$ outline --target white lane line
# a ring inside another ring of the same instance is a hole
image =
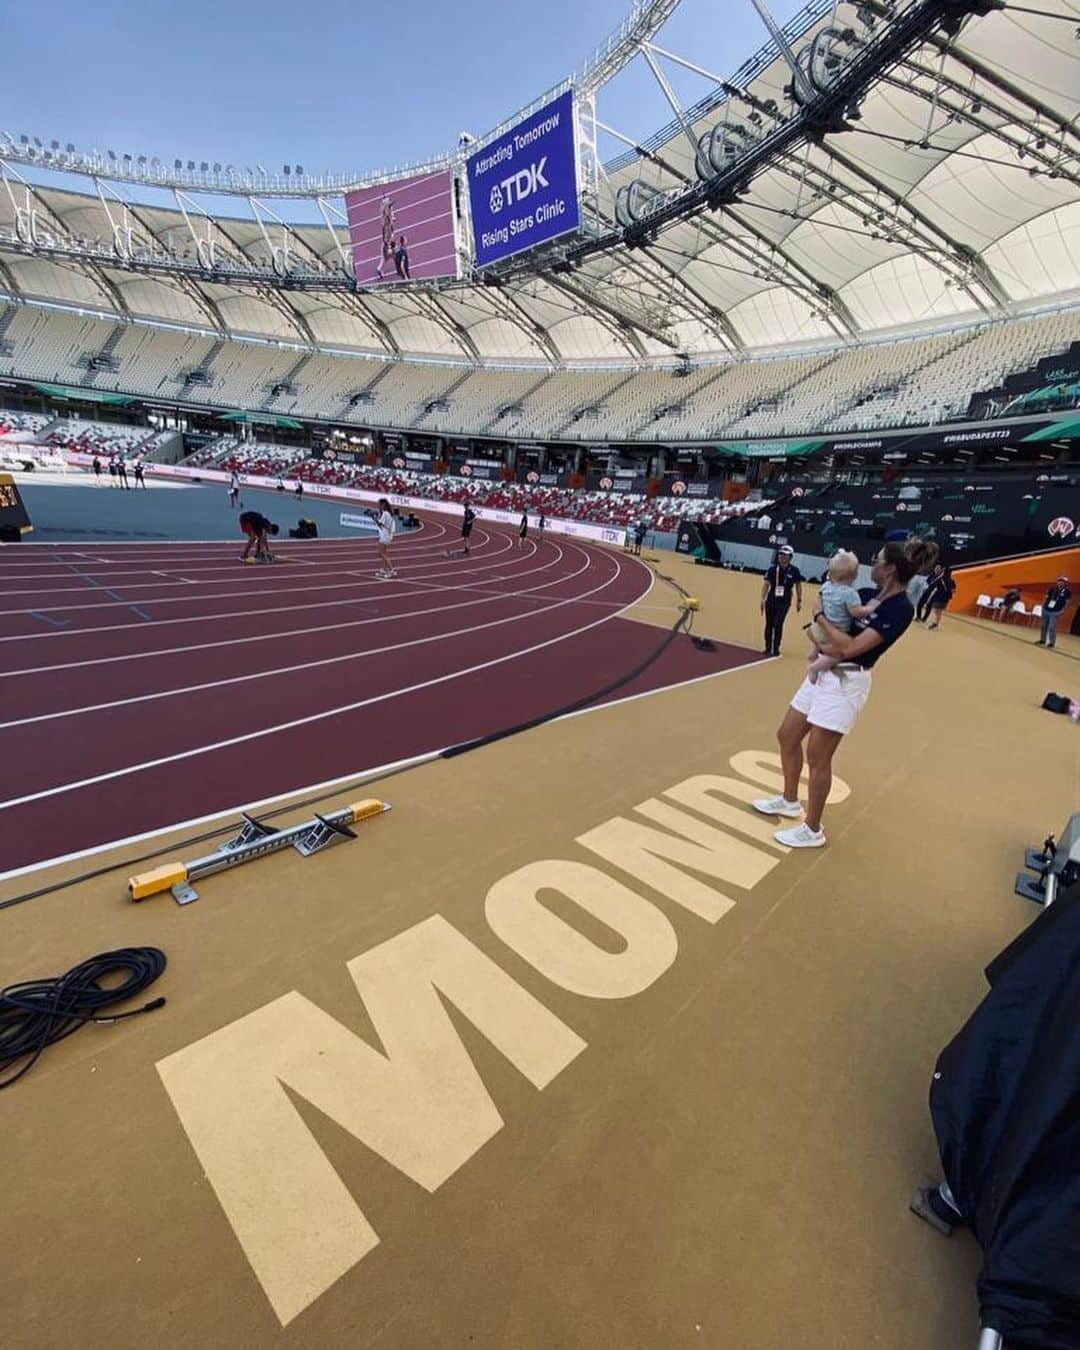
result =
[[[64,795],[95,785],[253,741],[399,698],[513,661],[573,638],[611,621],[622,611],[617,610],[601,618],[526,648],[515,650],[502,656],[398,689],[240,735],[35,792],[0,801],[0,811],[10,810],[19,806]],[[606,589],[616,581],[622,570],[616,561],[616,570],[608,580],[584,594],[583,599]],[[554,605],[552,609],[575,602],[569,599]],[[521,617],[534,618],[535,614]]]
[[[7,881],[47,868],[93,856],[111,849],[144,842],[175,830],[185,830],[228,817],[234,817],[243,812],[252,813],[272,803],[283,803],[318,792],[324,792],[348,783],[358,788],[375,778],[427,763],[438,757],[446,747],[441,747],[411,757],[312,784],[280,794],[185,820],[176,824],[160,827],[5,871],[0,873],[0,881]]]
[[[380,616],[302,628],[283,630],[243,637],[117,655],[0,672],[0,679],[123,662],[165,657],[232,646],[245,646],[254,643],[400,621],[473,606],[483,602],[468,600],[455,605],[440,605],[425,609],[400,611]],[[541,566],[508,575],[506,579],[514,580],[546,571],[555,566],[563,559],[563,550],[556,545],[556,557]],[[429,588],[438,591],[448,589],[486,593],[477,587],[445,587],[433,582]],[[515,593],[492,591],[491,595],[496,598]],[[116,627],[143,629],[145,625],[120,625]],[[110,629],[82,630],[82,632],[115,631]],[[567,577],[562,575],[549,584],[554,585]],[[293,613],[295,607],[289,606],[288,612]],[[423,584],[411,580],[410,585]],[[250,611],[257,614],[265,611]],[[327,602],[332,605],[340,602]]]
[[[93,586],[119,586],[121,590],[133,590],[149,576],[174,576],[176,572],[150,571],[140,567],[140,571],[129,571],[108,575],[98,571],[77,572],[77,576],[85,576]],[[326,567],[327,571],[315,574],[321,576],[333,576],[342,574],[342,564],[376,562],[370,552],[366,555],[318,559],[288,557],[288,562],[301,564],[306,567]],[[4,591],[9,595],[64,595],[84,590],[85,586],[27,586],[22,589]],[[432,544],[421,548],[394,550],[395,558],[408,558],[413,567],[432,557]],[[200,572],[226,572],[235,579],[237,574],[235,555],[231,562],[219,567],[185,567],[185,571]],[[9,576],[4,580],[50,580],[54,578],[65,580],[72,578],[73,563],[45,579],[32,576]],[[267,574],[258,569],[243,571],[244,578],[261,578]],[[135,576],[135,582],[121,583],[118,576]],[[207,586],[217,585],[215,578],[208,577],[203,579]],[[154,589],[161,590],[163,586],[175,586],[178,582],[163,582]],[[482,550],[477,553],[478,558],[490,558],[491,553]],[[499,553],[509,552],[510,540],[504,548],[498,548]],[[17,610],[0,610],[4,614],[20,613]],[[222,576],[221,583],[227,582],[229,576]],[[181,583],[189,579],[181,575]]]
[[[87,546],[76,541],[54,542],[39,540],[22,540],[18,545],[0,543],[0,561],[24,559],[29,563],[39,561],[28,556],[31,552],[40,552],[54,558],[67,553],[77,554]],[[117,548],[157,548],[171,551],[201,549],[208,545],[235,547],[237,540],[233,535],[227,538],[219,537],[193,540],[112,540],[95,546],[99,551]],[[282,540],[285,547],[302,547],[358,543],[358,537],[353,535],[325,536],[305,541]],[[432,519],[420,514],[421,527],[408,534],[413,538],[429,530],[437,529],[442,536],[451,531],[443,519]],[[350,505],[339,499],[332,499],[332,505]]]
[[[189,593],[157,602],[153,597],[142,600],[147,605],[202,602],[240,596],[249,599],[303,592],[348,589],[352,594],[335,600],[305,604],[304,609],[342,606],[368,600],[387,591],[386,583],[372,579],[366,592],[358,594],[354,583],[343,583],[338,586],[272,588],[197,596]],[[153,620],[148,623],[104,625],[66,629],[64,633],[48,634],[29,633],[0,636],[0,643],[36,640],[43,636],[82,636],[133,628],[145,630],[152,626],[171,626],[183,623],[210,623],[224,619],[297,610],[299,606],[293,603],[285,606],[262,606],[256,609],[203,614]],[[136,601],[128,600],[107,604],[74,606],[68,605],[45,607],[35,611],[44,613],[56,610],[65,613],[75,609],[114,608],[117,604],[130,607]],[[481,555],[485,559],[497,558],[509,550],[509,546]],[[481,566],[471,568],[470,574],[503,564],[486,562]],[[452,568],[442,574],[451,576],[460,574],[462,569]],[[28,610],[14,610],[5,613],[25,615]],[[414,570],[431,564],[413,564]]]
[[[164,835],[193,828],[229,817],[234,819],[244,812],[253,813],[269,805],[278,804],[285,808],[290,801],[349,785],[358,788],[374,779],[429,763],[440,757],[449,746],[442,746],[408,758],[296,788],[286,793],[234,806],[212,813],[102,843],[0,873],[0,881],[12,880],[25,875],[95,856],[110,850],[146,842]],[[673,684],[668,684],[620,699],[599,703],[552,720],[557,721],[569,720],[601,712],[635,701],[671,692],[769,664],[772,658],[765,658]]]
[[[359,564],[374,562],[372,551],[346,555],[342,552],[318,559],[300,557],[290,553],[280,555],[291,564],[340,569],[343,563],[355,562]],[[102,582],[114,586],[119,585],[119,577],[135,577],[137,581],[129,584],[134,585],[148,576],[173,577],[177,572],[142,568],[136,570],[129,568],[120,572],[97,570],[82,571],[78,575],[90,578],[102,578]],[[406,556],[411,559],[419,559],[430,556],[439,545],[434,539],[423,545],[409,537],[395,551],[395,556]],[[191,560],[180,564],[185,571],[203,574],[211,572],[228,574],[235,578],[237,574],[237,559],[234,553],[229,562],[219,565],[200,567],[191,565]],[[69,580],[71,575],[70,564],[57,571],[44,576],[35,574],[0,576],[2,581],[38,582],[56,579]],[[79,588],[63,587],[44,587],[39,584],[32,587],[6,592],[12,595],[27,593],[38,594],[66,593]],[[244,575],[261,576],[262,572],[251,571]],[[214,578],[206,577],[207,584],[214,584]]]
[[[97,704],[59,710],[0,723],[0,731],[47,721],[51,721],[220,688],[355,661],[417,646],[427,645],[538,617],[549,611],[575,602],[572,598],[560,600],[543,608],[440,634],[434,634],[384,646],[261,671],[127,697]],[[575,572],[533,589],[542,590],[575,578],[588,569],[591,564],[587,558],[585,564]],[[440,606],[435,612],[442,612],[463,606]]]

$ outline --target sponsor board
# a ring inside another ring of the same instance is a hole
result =
[[[461,516],[461,503],[331,485],[305,483],[305,495],[330,497],[347,501],[375,503],[384,497],[393,505],[416,511]],[[568,535],[592,541],[622,545],[625,537],[624,530],[546,516],[545,527],[551,533]],[[232,479],[229,472],[155,464],[146,466],[147,474],[191,481],[217,481],[227,483]],[[497,523],[517,524],[520,514],[474,505],[477,518]],[[278,478],[239,474],[241,485],[268,490],[275,490]],[[67,457],[70,463],[83,467],[91,465],[93,456],[71,451]]]
[[[476,151],[467,160],[468,190],[477,266],[482,267],[577,229],[579,221],[574,124],[573,94],[569,90],[517,124],[510,131]]]

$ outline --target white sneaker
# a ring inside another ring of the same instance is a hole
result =
[[[763,814],[795,819],[801,819],[802,813],[799,803],[788,801],[783,795],[779,794],[771,798],[755,800],[752,804],[754,809]]]
[[[815,831],[803,823],[793,828],[776,832],[774,837],[779,843],[792,848],[818,848],[826,845],[826,836],[822,829]]]

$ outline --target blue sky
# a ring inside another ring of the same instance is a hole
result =
[[[582,64],[627,12],[630,0],[546,0],[542,3],[414,0],[378,5],[329,0],[313,6],[293,0],[99,0],[91,6],[64,0],[50,11],[47,29],[34,6],[12,6],[4,22],[4,79],[0,91],[0,126],[10,131],[116,152],[280,168],[301,163],[308,172],[375,170],[449,150],[463,128],[481,134]],[[761,44],[767,35],[748,0],[685,0],[657,41],[725,77]],[[670,117],[640,58],[601,95],[600,117],[630,135],[647,135]],[[668,68],[681,97],[690,102],[707,91],[703,81]],[[802,6],[791,0],[773,0],[773,14],[783,23]],[[602,147],[605,158],[620,148],[610,143]]]

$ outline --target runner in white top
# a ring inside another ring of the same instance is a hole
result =
[[[374,573],[378,579],[388,579],[397,575],[390,558],[390,548],[396,531],[396,523],[387,498],[379,499],[379,514],[377,518],[378,534],[378,554],[383,567]]]

